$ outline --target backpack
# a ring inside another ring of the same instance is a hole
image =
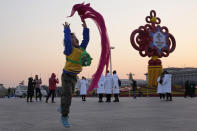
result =
[[[81,48],[83,52],[82,53],[80,57],[80,64],[83,66],[90,66],[91,64],[92,59],[90,55],[88,55],[90,54],[85,51],[87,50],[85,50],[82,48]]]

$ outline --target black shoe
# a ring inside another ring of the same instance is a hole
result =
[[[48,103],[48,100],[44,101],[47,103]]]

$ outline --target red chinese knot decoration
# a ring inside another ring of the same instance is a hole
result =
[[[165,26],[161,26],[159,25],[161,22],[160,18],[156,17],[156,12],[153,10],[150,11],[150,16],[147,16],[145,19],[147,23],[146,25],[142,26],[141,26],[137,29],[134,30],[131,34],[130,39],[131,45],[132,45],[134,49],[138,50],[140,55],[143,57],[147,56],[151,58],[148,63],[148,86],[151,87],[156,87],[157,85],[157,79],[159,75],[160,75],[162,71],[162,67],[161,60],[157,58],[166,57],[170,56],[169,55],[169,53],[173,52],[176,46],[176,42],[175,39],[172,34],[170,34],[167,27]]]
[[[169,53],[173,52],[176,46],[176,42],[172,34],[170,34],[167,27],[166,26],[162,26],[162,27],[159,25],[161,22],[160,18],[156,17],[156,12],[153,10],[150,11],[150,16],[147,16],[146,19],[145,19],[148,24],[144,25],[146,26],[141,26],[137,29],[133,31],[130,37],[130,41],[132,46],[137,50],[138,50],[140,55],[143,57],[148,56],[148,57],[157,56],[160,58],[162,57],[166,57],[170,54]]]

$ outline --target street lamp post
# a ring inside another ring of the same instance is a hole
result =
[[[110,49],[110,74],[112,74],[112,63],[111,50],[114,49],[116,48],[111,46]]]

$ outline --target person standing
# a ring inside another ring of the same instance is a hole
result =
[[[129,76],[129,81],[132,88],[131,91],[132,89],[133,94],[133,98],[136,99],[136,96],[137,84],[136,80],[133,79],[132,73],[130,73]]]
[[[158,83],[157,92],[160,96],[160,99],[165,99],[165,94],[164,89],[165,87],[163,85],[164,74],[163,71],[159,77],[158,77],[157,81]]]
[[[65,48],[64,53],[66,57],[66,63],[64,68],[63,71],[61,79],[62,79],[62,86],[61,105],[61,121],[64,126],[65,127],[69,128],[70,126],[70,124],[68,120],[68,115],[70,111],[70,108],[72,99],[72,95],[74,91],[75,85],[77,81],[77,76],[82,70],[82,65],[80,62],[81,57],[83,50],[85,50],[89,42],[89,30],[86,25],[85,20],[82,25],[83,27],[83,40],[81,44],[82,45],[79,45],[79,41],[75,35],[74,33],[71,33],[70,26],[66,21],[64,25],[63,23],[64,29],[64,44]]]
[[[191,98],[194,97],[195,97],[195,83],[192,81],[190,85],[191,94]]]
[[[30,98],[30,102],[32,102],[32,98],[34,94],[34,90],[35,84],[32,77],[29,77],[28,80],[28,84],[27,97],[27,101],[28,103]]]
[[[137,84],[136,80],[132,79],[132,88],[133,94],[133,98],[136,99],[136,96]]]
[[[81,81],[80,79],[80,94],[82,98],[82,101],[86,101],[87,87],[88,82],[84,76],[83,76]]]
[[[188,79],[185,83],[185,88],[184,97],[187,98],[187,97],[190,93],[190,89],[189,91],[190,87],[190,83]]]
[[[8,91],[8,98],[10,98],[11,92],[11,88],[9,86]]]
[[[171,88],[171,77],[173,76],[166,71],[164,71],[164,80],[163,81],[164,91],[166,94],[166,101],[172,101]]]
[[[60,83],[59,82],[58,77],[56,80],[56,76],[55,73],[52,73],[50,78],[49,79],[49,92],[46,98],[46,101],[44,102],[48,103],[48,100],[51,95],[52,95],[52,103],[55,103],[54,99],[55,95],[56,88],[56,84]]]
[[[115,69],[113,72],[113,92],[115,99],[113,102],[119,102],[119,92],[120,94],[119,87],[119,79],[117,75]]]
[[[36,101],[37,101],[38,96],[41,102],[41,100],[42,96],[40,88],[40,86],[42,83],[41,77],[40,79],[38,79],[38,75],[35,75],[34,83],[35,83],[36,97]]]
[[[112,89],[113,83],[113,78],[111,74],[110,75],[109,71],[107,71],[107,75],[105,77],[105,86],[104,84],[105,88],[106,100],[106,102],[111,102]]]
[[[103,102],[103,96],[105,92],[104,84],[105,82],[105,78],[103,74],[102,73],[98,83],[97,93],[99,96],[99,101],[97,102]]]

